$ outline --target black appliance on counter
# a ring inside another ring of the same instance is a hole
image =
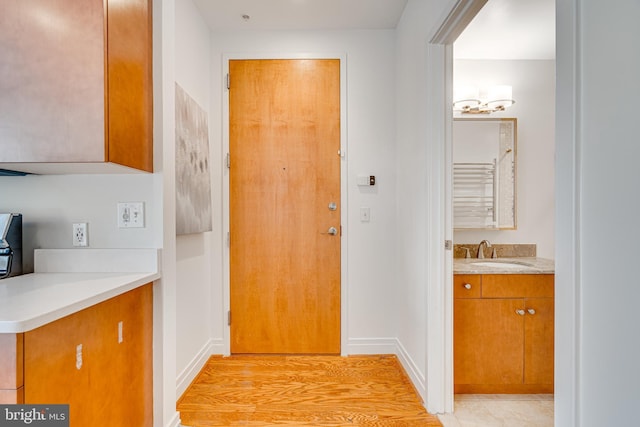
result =
[[[0,213],[0,279],[2,279],[22,274],[22,214]]]

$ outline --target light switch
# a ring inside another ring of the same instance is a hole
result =
[[[119,228],[144,228],[144,202],[126,202],[126,203],[117,203],[118,225]]]
[[[360,218],[361,222],[369,222],[370,220],[370,208],[368,207],[361,207],[360,210]]]

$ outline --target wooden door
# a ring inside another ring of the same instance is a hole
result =
[[[457,392],[464,392],[464,385],[521,384],[523,379],[523,367],[524,363],[523,344],[524,334],[523,317],[515,312],[523,309],[522,299],[456,299],[454,306],[454,381]]]
[[[305,60],[231,60],[229,64],[230,76],[229,102],[230,114],[229,132],[230,156],[230,267],[231,353],[316,353],[335,354],[340,352],[340,67],[339,60]],[[328,233],[332,226],[337,234]]]

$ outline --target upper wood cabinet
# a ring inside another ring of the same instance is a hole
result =
[[[100,173],[139,170],[151,172],[153,168],[152,107],[152,45],[151,0],[32,0],[26,1],[0,0],[0,52],[0,168],[34,173]]]

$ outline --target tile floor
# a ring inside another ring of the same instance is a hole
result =
[[[485,395],[459,394],[455,397],[454,414],[438,415],[444,427],[492,427],[496,426],[513,427],[554,427],[554,402],[552,394],[506,395],[489,394]]]

